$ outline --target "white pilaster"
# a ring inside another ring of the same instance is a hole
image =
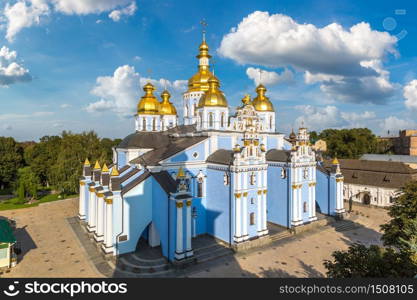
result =
[[[85,181],[81,181],[80,183],[80,187],[79,204],[79,214],[78,216],[80,220],[85,220],[86,218],[86,183]]]
[[[96,217],[96,232],[95,237],[96,241],[103,241],[104,227],[104,207],[105,203],[104,201],[103,194],[102,193],[98,193],[96,197],[97,212]]]
[[[192,239],[191,241],[192,236],[191,227],[192,218],[191,213],[191,206],[192,202],[189,198],[186,202],[186,256],[189,257],[193,255],[192,244]]]
[[[103,246],[105,248],[103,248],[106,253],[114,252],[113,245],[113,199],[106,199],[105,202],[105,210],[106,210],[105,214],[106,218],[105,225],[106,225],[105,232],[105,242]]]
[[[96,198],[95,192],[93,187],[90,187],[89,194],[89,205],[88,224],[88,231],[90,232],[94,232],[96,229]]]
[[[176,238],[176,249],[175,258],[178,260],[182,259],[185,257],[183,247],[183,212],[182,214],[183,206],[183,202],[181,201],[177,201],[176,204],[177,211]]]
[[[242,208],[242,220],[243,222],[242,227],[242,231],[243,239],[246,240],[249,238],[248,231],[248,218],[249,220],[247,205],[247,193],[245,197],[244,195],[242,198],[243,203]],[[243,177],[243,190],[246,191],[247,191],[248,185],[248,176],[247,172],[241,172],[241,174]]]

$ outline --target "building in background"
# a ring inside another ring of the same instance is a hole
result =
[[[417,130],[400,130],[398,136],[390,136],[378,137],[378,141],[384,141],[390,144],[392,151],[397,155],[406,155],[417,156]]]
[[[363,160],[345,159],[340,159],[340,166],[344,179],[344,189],[343,193],[345,201],[354,200],[352,201],[368,205],[382,206],[382,207],[391,205],[399,194],[399,189],[407,183],[417,179],[417,170],[411,168],[403,162],[387,161]],[[324,163],[329,170],[331,167],[331,162]]]
[[[325,140],[321,139],[320,139],[316,141],[312,147],[314,151],[319,152],[326,152],[327,150],[327,144]]]

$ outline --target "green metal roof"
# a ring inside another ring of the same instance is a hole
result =
[[[14,235],[11,227],[8,221],[3,219],[0,219],[0,243],[15,243],[16,241],[16,239]]]

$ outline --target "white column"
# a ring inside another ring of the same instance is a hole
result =
[[[90,196],[89,199],[89,213],[88,229],[91,233],[92,232],[96,230],[96,205],[95,207],[96,201],[96,197],[95,193],[94,188],[91,187],[89,191]]]
[[[245,240],[249,238],[248,233],[248,219],[247,200],[247,196],[243,196],[242,199],[243,203],[242,208],[242,222],[243,220],[242,229],[242,233],[244,237],[244,241]],[[243,190],[247,191],[248,183],[247,172],[241,172],[241,173],[243,177]]]
[[[183,212],[182,214],[183,207],[183,203],[182,201],[178,201],[177,203],[176,201],[177,213],[177,223],[176,242],[176,253],[175,255],[177,260],[184,258],[183,247]]]
[[[80,182],[80,186],[79,205],[79,219],[81,220],[85,220],[86,216],[86,190],[85,192],[86,187],[86,183],[83,181],[84,182]]]
[[[297,206],[298,200],[297,185],[295,184],[294,183],[292,187],[293,197],[293,220],[294,222],[297,221]]]
[[[263,216],[262,229],[266,235],[267,231],[267,170],[263,170],[263,183],[264,191],[262,197],[262,212]]]
[[[299,186],[298,190],[297,188],[298,196],[298,220],[302,220],[302,213],[303,205],[302,190],[302,186]]]
[[[104,215],[103,217],[104,207],[104,201],[102,193],[98,193],[96,199],[97,210],[96,219],[96,229],[97,227],[95,238],[96,236],[96,241],[102,241],[103,239]]]
[[[263,221],[263,216],[262,209],[263,211],[262,198],[262,192],[263,194],[262,187],[262,176],[261,171],[257,171],[257,188],[258,186],[256,203],[257,207],[257,214],[255,220],[257,228],[258,234],[259,235],[261,234]]]
[[[240,177],[240,173],[234,173],[234,187],[235,193],[234,192],[235,203],[235,239],[236,243],[241,241],[242,230],[241,225],[242,227],[242,220],[241,197],[241,193],[239,192],[240,188],[240,181],[241,181]]]
[[[191,206],[192,202],[190,198],[189,200],[186,201],[186,256],[189,257],[193,255],[192,246],[192,242],[191,237],[192,239],[191,214]]]
[[[314,185],[313,188],[313,199],[312,204],[313,202],[312,208],[313,214],[312,214],[314,219],[315,217],[316,219],[316,185]]]
[[[106,214],[106,220],[105,225],[106,223],[105,235],[106,233],[105,240],[105,248],[106,253],[112,252],[113,250],[113,203],[113,199],[106,199],[106,211],[105,216]]]

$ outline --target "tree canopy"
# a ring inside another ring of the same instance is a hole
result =
[[[82,165],[85,159],[89,158],[91,162],[98,160],[103,164],[105,161],[108,165],[112,160],[113,153],[111,148],[115,146],[122,140],[118,139],[114,140],[106,138],[99,138],[95,132],[91,131],[78,134],[66,131],[59,136],[43,136],[38,143],[32,142],[17,143],[13,138],[8,138],[0,137],[0,183],[3,187],[14,187],[16,191],[27,196],[34,196],[34,191],[33,186],[27,182],[35,182],[40,186],[46,187],[53,186],[53,188],[63,193],[76,193],[78,189],[78,183],[82,170]]]

